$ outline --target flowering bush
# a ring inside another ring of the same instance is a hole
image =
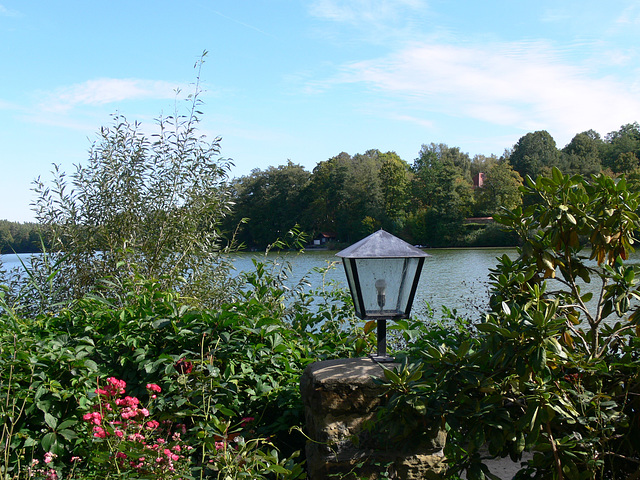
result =
[[[157,479],[189,478],[193,472],[200,472],[200,476],[216,475],[220,478],[244,478],[248,475],[251,479],[274,478],[299,478],[303,473],[301,466],[294,462],[295,455],[280,461],[276,447],[266,439],[257,438],[246,440],[243,435],[251,432],[246,429],[256,420],[252,417],[245,417],[235,426],[228,420],[221,420],[215,416],[210,419],[212,428],[208,433],[203,432],[202,450],[197,451],[187,442],[194,439],[187,436],[187,425],[166,420],[157,421],[149,409],[163,390],[156,384],[146,384],[150,400],[148,407],[144,407],[138,398],[126,395],[126,382],[109,376],[105,386],[96,388],[97,399],[90,411],[83,414],[87,434],[91,441],[92,451],[89,460],[101,465],[100,474],[107,477],[111,474],[149,477]],[[40,477],[50,480],[58,480],[55,469],[39,469]]]
[[[189,474],[191,447],[185,444],[181,437],[186,431],[185,424],[176,424],[166,420],[161,422],[152,418],[149,409],[143,406],[138,398],[125,395],[126,382],[110,376],[105,386],[96,388],[97,400],[91,411],[85,413],[82,418],[86,423],[92,442],[93,451],[90,460],[100,463],[111,472],[121,473],[126,471],[155,478],[179,478]],[[162,390],[157,384],[147,384],[151,404]]]
[[[214,449],[208,449],[203,459],[203,474],[208,477],[212,475],[216,478],[232,479],[241,478],[261,479],[274,478],[282,478],[291,479],[304,478],[304,473],[300,464],[295,463],[296,454],[287,459],[280,460],[275,446],[267,439],[258,438],[246,439],[243,435],[247,426],[254,421],[254,417],[245,417],[238,425],[232,426],[231,421],[221,421],[214,419],[214,424],[220,435],[214,435],[213,442]]]

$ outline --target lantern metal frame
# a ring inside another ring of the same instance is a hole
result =
[[[380,362],[389,362],[395,360],[386,354],[386,321],[409,318],[425,259],[430,255],[383,230],[379,230],[336,254],[342,260],[354,304],[356,315],[362,320],[377,320],[377,355],[372,355],[373,359]],[[388,303],[386,297],[389,292],[394,296]],[[383,308],[388,305],[395,305],[395,308]]]

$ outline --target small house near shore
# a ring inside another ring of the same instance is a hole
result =
[[[336,233],[326,232],[322,232],[317,235],[316,236],[313,241],[313,247],[320,247],[324,246],[327,242],[331,241],[335,241],[336,237]]]

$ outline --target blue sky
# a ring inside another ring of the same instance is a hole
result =
[[[344,151],[352,155],[374,148],[394,151],[411,164],[423,143],[446,143],[472,155],[501,154],[527,132],[545,129],[561,148],[576,134],[592,128],[603,135],[640,118],[640,1],[588,1],[317,0],[290,0],[76,1],[0,0],[0,219],[31,221],[31,181],[39,175],[47,181],[53,162],[70,174],[74,164],[83,163],[99,128],[110,123],[110,115],[118,112],[152,132],[155,117],[175,111],[177,87],[187,94],[197,74],[193,67],[203,50],[210,52],[202,71],[205,104],[201,131],[210,137],[222,136],[222,155],[235,163],[231,176],[247,175],[251,170],[294,161],[310,170],[318,163]],[[178,107],[185,108],[185,100],[178,98]]]

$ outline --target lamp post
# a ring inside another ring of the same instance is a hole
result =
[[[335,255],[342,258],[357,317],[364,320],[377,320],[377,355],[371,355],[374,360],[380,362],[390,362],[394,359],[386,354],[386,320],[408,318],[415,295],[425,258],[431,256],[383,230],[379,230]]]

